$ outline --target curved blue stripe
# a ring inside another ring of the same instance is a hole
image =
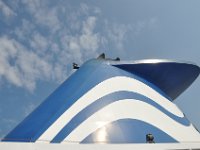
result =
[[[27,142],[35,142],[58,118],[70,107],[82,96],[92,88],[103,81],[110,78],[118,76],[124,76],[136,79],[140,81],[149,86],[158,92],[163,96],[170,100],[171,99],[157,87],[151,83],[140,77],[131,73],[110,65],[103,62],[105,61],[94,60],[90,60],[83,65],[54,92],[36,109],[27,117],[12,131],[5,137],[5,142],[7,138],[8,139],[23,139]]]
[[[64,100],[61,104],[54,103],[54,105],[46,106],[47,107],[53,107],[57,105],[61,105],[61,108],[56,110],[58,111],[52,116],[53,115],[49,116],[51,118],[49,122],[45,122],[45,125],[42,129],[40,126],[40,132],[33,137],[32,136],[32,141],[36,141],[42,134],[42,133],[46,131],[48,127],[49,127],[70,107],[82,96],[91,89],[98,84],[110,78],[118,76],[123,76],[133,78],[147,85],[155,90],[164,97],[171,101],[171,99],[160,89],[153,84],[146,80],[136,75],[112,66],[106,64],[105,65],[103,61],[95,60],[91,60],[87,62],[73,75],[66,81],[68,82],[67,87],[61,87],[62,89],[66,88],[66,92],[62,91],[64,92],[61,95],[59,89],[55,93],[54,99],[56,95],[59,99],[63,99]],[[76,86],[72,85],[76,82]],[[54,100],[50,96],[49,99]],[[48,104],[52,103],[50,100]],[[41,111],[41,113],[36,115],[41,115],[42,113]],[[56,103],[59,100],[57,99],[56,99]],[[73,87],[71,91],[71,86]],[[48,112],[44,114],[49,114]],[[38,121],[40,121],[39,118]],[[45,109],[47,108],[42,108]]]
[[[157,143],[175,143],[179,142],[177,141],[166,133],[152,125],[142,121],[133,119],[122,119],[113,122],[103,127],[105,132],[106,132],[105,139],[105,141],[101,141],[101,139],[99,139],[99,133],[102,137],[101,129],[103,128],[98,129],[83,140],[81,143],[96,143],[100,142],[107,143],[118,143],[116,144],[125,143],[146,143],[146,134],[152,134],[154,137],[154,142]]]
[[[127,71],[131,73],[135,74],[149,81],[154,84],[161,89],[173,100],[179,96],[185,89],[187,89],[198,76],[200,72],[200,68],[196,65],[177,62],[161,62],[156,64],[154,63],[149,63],[129,64],[116,64],[112,66],[114,66]]]
[[[81,111],[64,127],[55,137],[51,142],[54,143],[58,143],[64,140],[75,128],[92,115],[96,112],[104,107],[109,104],[119,100],[128,99],[136,99],[142,101],[151,105],[158,109],[174,120],[186,126],[190,126],[190,122],[184,117],[182,118],[175,115],[168,111],[164,108],[152,100],[142,95],[137,93],[124,91],[119,91],[121,92],[116,92],[105,96],[99,99],[90,105],[85,108]]]

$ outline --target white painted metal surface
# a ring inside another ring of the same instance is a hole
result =
[[[38,142],[45,140],[46,141],[51,141],[62,128],[78,113],[86,107],[95,101],[102,97],[111,93],[117,92],[120,91],[126,91],[135,92],[145,96],[153,100],[167,110],[175,115],[180,117],[184,117],[183,113],[181,112],[177,106],[161,95],[156,91],[147,85],[135,79],[127,77],[121,76],[117,76],[119,77],[113,77],[102,82],[90,90],[84,95],[79,99],[67,110],[49,127],[40,137],[37,141]],[[109,87],[112,85],[112,88]]]
[[[0,150],[200,150],[200,143],[184,143],[178,144],[180,143],[174,144],[176,143],[162,144],[65,144],[67,143],[61,144],[57,144],[37,143],[20,143],[0,142]]]
[[[187,141],[188,143],[192,138],[192,142],[199,142],[200,140],[200,135],[195,129],[192,125],[186,126],[179,123],[174,120],[156,108],[144,102],[137,100],[128,99],[124,100],[121,100],[108,105],[99,111],[94,114],[82,123],[65,138],[65,141],[81,141],[85,138],[90,134],[100,128],[114,121],[119,120],[123,118],[138,119],[145,122],[150,124],[163,131],[178,141],[181,142]],[[107,141],[104,137],[104,136],[105,135],[101,134],[102,137],[98,137],[97,141]],[[110,111],[112,108],[112,114]],[[148,111],[148,115],[144,115],[147,113]],[[109,131],[109,127],[107,127],[108,129]],[[98,123],[100,122],[101,124]],[[188,133],[186,134],[183,133]]]

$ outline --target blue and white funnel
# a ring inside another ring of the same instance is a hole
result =
[[[200,142],[200,134],[189,121],[180,110],[172,101],[179,95],[198,77],[200,70],[198,66],[191,64],[162,60],[125,61],[118,61],[103,59],[93,59],[86,62],[37,108],[23,121],[12,131],[2,141],[41,142],[60,143],[64,142],[75,143],[146,143],[146,134],[152,134],[156,143],[191,142]]]

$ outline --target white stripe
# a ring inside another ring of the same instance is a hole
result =
[[[75,129],[65,138],[63,142],[71,142],[71,141],[75,142],[80,142],[86,138],[89,135],[98,129],[114,121],[121,119],[128,119],[126,118],[137,119],[146,122],[154,126],[163,131],[175,139],[180,142],[187,142],[191,141],[195,142],[196,141],[200,142],[200,134],[196,131],[192,125],[188,126],[185,126],[177,122],[159,110],[152,106],[144,102],[138,100],[127,99],[123,100],[117,101],[108,105],[94,114],[86,120]],[[113,126],[109,126],[107,130],[112,127]]]
[[[117,77],[113,77],[102,82],[97,85],[90,90],[84,95],[77,100],[74,104],[59,117],[38,139],[37,142],[45,140],[46,141],[51,141],[64,126],[78,113],[86,107],[97,100],[98,99],[106,95],[110,94],[114,92],[123,91],[128,91],[135,92],[150,98],[151,99],[175,115],[182,117],[184,116],[177,106],[161,95],[156,91],[147,85],[143,83],[142,82],[132,78],[123,76],[119,76]]]

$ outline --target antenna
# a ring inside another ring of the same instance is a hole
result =
[[[79,64],[73,63],[73,69],[78,69],[81,68],[77,65]]]
[[[118,57],[114,59],[110,58],[106,58],[105,55],[105,53],[103,53],[97,57],[97,59],[101,59],[115,61],[120,61],[120,58]]]

